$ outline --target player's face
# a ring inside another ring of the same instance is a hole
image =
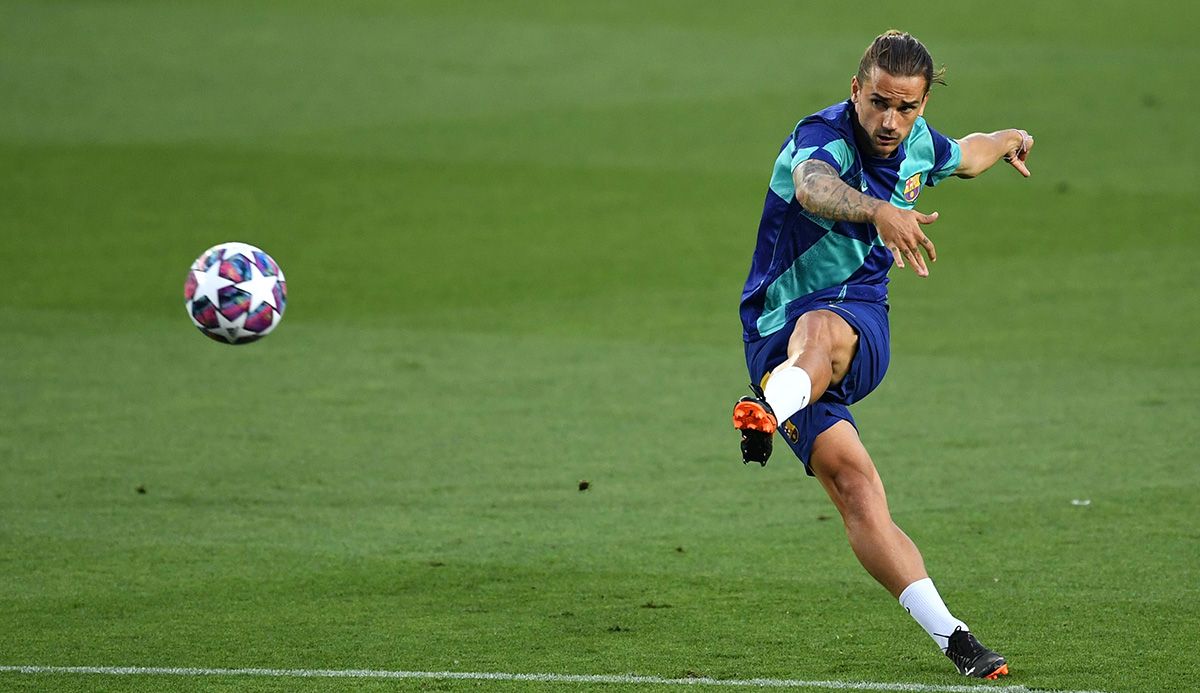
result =
[[[860,84],[856,74],[851,81],[851,97],[861,129],[860,142],[875,156],[890,157],[912,130],[916,117],[922,115],[928,97],[926,81],[923,76],[896,77],[874,66],[867,79]]]

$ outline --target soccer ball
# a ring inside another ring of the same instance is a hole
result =
[[[217,341],[230,344],[244,344],[258,340],[272,331],[280,322],[286,306],[286,283],[283,272],[273,258],[257,247],[240,242],[229,242],[214,246],[203,253],[191,266],[184,285],[185,307],[192,322],[205,335]]]

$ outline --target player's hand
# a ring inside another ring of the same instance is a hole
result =
[[[923,248],[931,262],[936,261],[936,250],[934,244],[924,233],[921,226],[931,224],[937,220],[939,213],[925,214],[912,210],[898,208],[886,203],[876,208],[874,224],[885,246],[891,250],[896,265],[901,268],[906,268],[905,261],[909,261],[918,276],[926,277],[930,274],[921,252]]]
[[[1011,165],[1025,177],[1029,177],[1031,174],[1025,163],[1028,155],[1034,144],[1034,139],[1025,131],[1019,129],[1015,131],[1021,136],[1021,142],[1015,149],[1011,150],[1004,156],[1004,160]]]

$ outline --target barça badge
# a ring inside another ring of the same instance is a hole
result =
[[[798,428],[789,420],[784,422],[783,431],[787,438],[793,443],[797,443],[799,438]]]
[[[906,201],[911,203],[915,201],[920,193],[921,187],[921,174],[917,173],[910,177],[905,183],[903,196]]]

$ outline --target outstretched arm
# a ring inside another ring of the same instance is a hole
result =
[[[953,175],[963,178],[972,178],[985,171],[1003,158],[1027,178],[1031,174],[1025,164],[1026,159],[1035,141],[1025,130],[1009,129],[986,134],[982,133],[974,133],[957,140],[961,150],[961,160]]]
[[[813,158],[802,162],[793,171],[796,198],[807,211],[827,219],[873,224],[887,247],[892,251],[896,266],[904,268],[906,258],[912,263],[914,271],[920,276],[928,276],[927,266],[918,248],[924,248],[931,261],[936,261],[936,250],[933,243],[921,229],[921,225],[933,223],[937,218],[937,212],[927,215],[911,210],[898,208],[887,202],[866,195],[843,182],[835,169],[827,163]]]

